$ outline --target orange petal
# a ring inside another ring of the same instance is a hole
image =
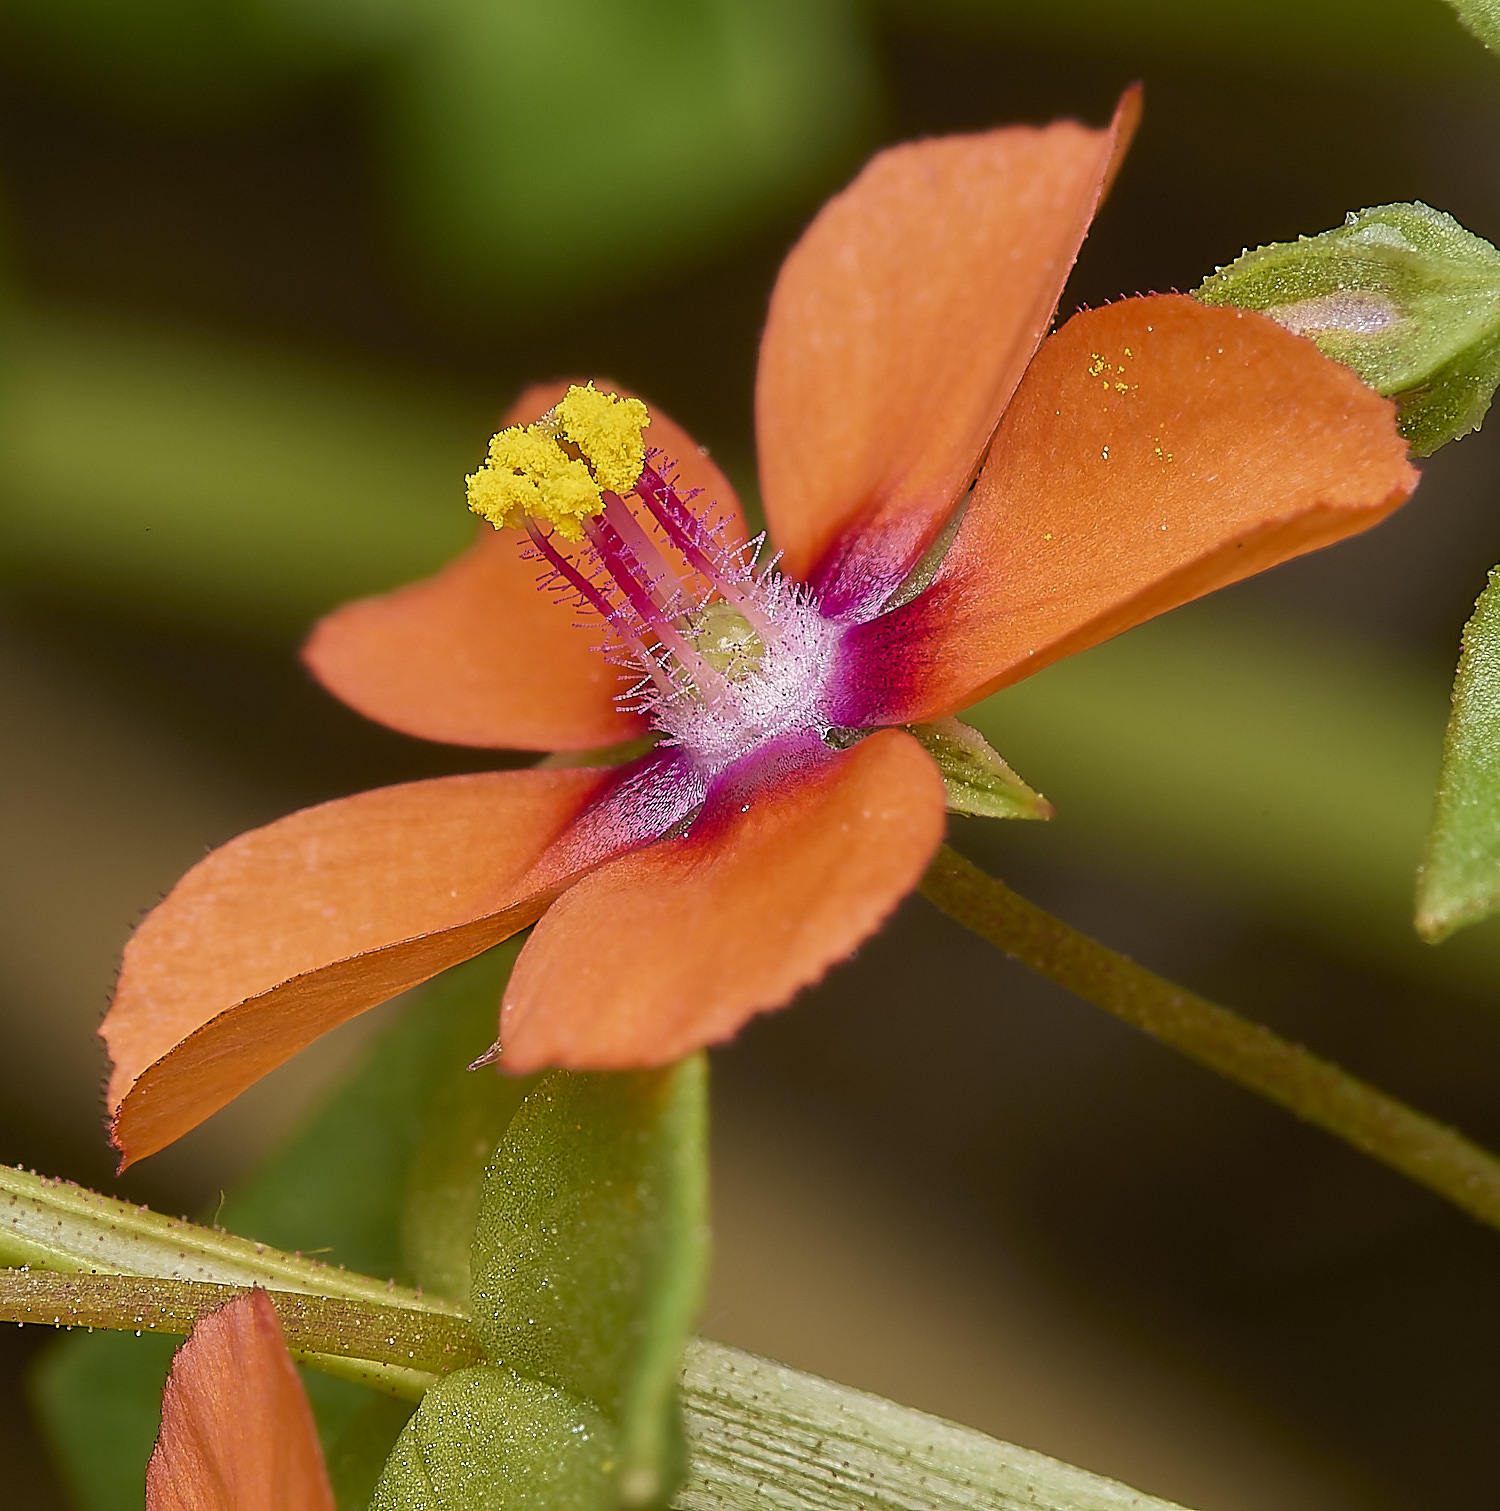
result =
[[[912,722],[950,713],[1054,661],[1210,591],[1371,526],[1403,502],[1418,481],[1395,425],[1395,408],[1311,344],[1261,316],[1166,296],[1134,299],[1076,316],[1043,346],[1005,416],[962,528],[930,591],[855,632],[849,643],[855,682],[869,669],[850,700],[870,722]]]
[[[827,203],[789,256],[776,283],[761,349],[756,398],[762,485],[772,535],[790,575],[816,578],[837,609],[870,592],[868,577],[901,577],[971,480],[992,432],[1047,326],[1102,192],[1135,123],[1140,96],[1130,91],[1110,128],[1096,132],[1066,121],[1042,129],[1018,127],[907,144],[876,155],[848,189]],[[859,520],[856,561],[828,560],[840,534]]]
[[[715,791],[689,835],[634,852],[593,872],[558,900],[533,932],[512,975],[500,1020],[504,1069],[521,1075],[551,1064],[578,1069],[615,1069],[663,1064],[734,1034],[755,1013],[783,1005],[876,930],[901,898],[916,886],[944,832],[945,793],[937,768],[910,736],[890,729],[839,755],[806,740],[765,751]]]
[[[146,1511],[334,1511],[334,1503],[308,1399],[286,1346],[275,1311],[265,1292],[257,1289],[202,1317],[176,1356],[163,1394],[161,1431],[146,1474]]]
[[[580,610],[538,588],[539,567],[522,556],[523,535],[482,525],[473,546],[432,579],[345,606],[319,622],[303,651],[304,661],[330,692],[373,720],[416,736],[460,745],[543,750],[583,749],[627,741],[647,731],[646,720],[620,712],[613,699],[633,680],[598,653],[603,626],[580,623]],[[682,488],[700,488],[720,505],[720,514],[740,519],[738,499],[720,470],[678,425],[656,409],[644,438],[676,460]],[[567,382],[528,388],[508,413],[503,424],[530,423],[564,396]],[[455,479],[455,509],[463,508],[461,479]],[[622,394],[630,392],[600,379],[597,385]]]
[[[617,773],[577,769],[472,774],[391,787],[307,809],[234,839],[194,867],[140,926],[126,949],[115,998],[100,1030],[114,1063],[108,1094],[115,1142],[126,1165],[171,1143],[315,1038],[359,1013],[528,926],[582,863],[537,868],[540,857]]]

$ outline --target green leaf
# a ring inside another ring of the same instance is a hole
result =
[[[1056,813],[1052,805],[1023,781],[998,754],[979,731],[952,717],[930,723],[906,727],[936,762],[945,782],[948,811],[971,816],[1024,819],[1049,819]]]
[[[659,1504],[679,1480],[683,1463],[676,1392],[681,1356],[701,1295],[707,1256],[706,1059],[699,1054],[670,1069],[629,1073],[550,1076],[526,1099],[489,1166],[473,1249],[472,1323],[492,1359],[595,1403],[620,1431],[615,1483],[624,1505]]]
[[[0,1225],[0,1262],[19,1270],[98,1273],[244,1287],[253,1286],[309,1296],[370,1302],[376,1306],[399,1306],[445,1319],[461,1315],[458,1305],[331,1265],[223,1231],[176,1219],[73,1185],[0,1165],[0,1197],[4,1197],[5,1222]]]
[[[1500,50],[1500,4],[1495,0],[1449,0],[1464,25],[1487,47],[1493,50]]]
[[[692,1462],[690,1477],[673,1504],[680,1511],[757,1511],[816,1508],[820,1511],[1054,1511],[1182,1511],[1165,1502],[1061,1462],[848,1387],[825,1381],[720,1345],[699,1340],[689,1348],[683,1379],[685,1415]]]
[[[485,1168],[515,1112],[536,1082],[498,1075],[492,1070],[481,1070],[454,1082],[450,1076],[448,1094],[429,1103],[423,1136],[413,1153],[404,1182],[399,1234],[404,1268],[424,1290],[462,1301],[469,1296],[471,1248],[484,1187]],[[492,1038],[495,1014],[488,1019]]]
[[[370,1503],[370,1511],[605,1511],[614,1504],[611,1473],[616,1452],[615,1429],[593,1406],[541,1381],[527,1379],[506,1368],[484,1368],[463,1370],[431,1389],[399,1438]]]
[[[1494,568],[1463,634],[1432,824],[1418,880],[1416,918],[1417,931],[1431,943],[1438,943],[1458,929],[1500,912],[1500,568]]]
[[[1205,302],[1259,311],[1315,341],[1324,354],[1347,365],[1379,393],[1397,399],[1402,430],[1416,455],[1424,456],[1480,426],[1500,377],[1500,252],[1447,215],[1419,203],[1389,205],[1350,214],[1343,228],[1248,252],[1206,280],[1195,293]]]
[[[1001,1511],[1165,1511],[1164,1504],[1027,1450],[719,1345],[698,1341],[688,1345],[681,1377],[691,1472],[674,1505],[685,1511],[764,1507],[768,1502],[848,1511],[877,1506],[969,1511],[981,1505]],[[615,1429],[592,1404],[503,1368],[477,1367],[437,1382],[406,1429],[400,1406],[359,1408],[324,1392],[338,1381],[308,1378],[325,1441],[335,1439],[328,1459],[341,1511],[363,1510],[386,1447],[403,1433],[385,1490],[394,1506],[600,1508],[611,1505],[618,1456]],[[74,1481],[83,1511],[123,1511],[138,1506],[144,1466],[158,1424],[157,1400],[172,1349],[167,1339],[118,1332],[70,1339],[46,1358],[32,1385],[43,1399],[62,1384],[74,1360],[87,1355],[90,1370],[69,1392],[86,1400],[91,1414],[70,1416],[64,1425],[78,1456]],[[103,1475],[95,1444],[127,1439],[126,1456],[114,1455],[114,1477]],[[356,1288],[370,1288],[370,1277],[351,1277]]]

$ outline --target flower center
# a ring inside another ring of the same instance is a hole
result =
[[[727,601],[715,600],[702,609],[691,611],[684,616],[684,634],[706,663],[730,682],[740,682],[761,670],[765,649],[764,643],[755,627],[743,612]]]
[[[496,526],[524,529],[532,555],[546,567],[540,582],[600,617],[610,635],[604,651],[639,675],[623,698],[692,756],[711,775],[766,741],[796,732],[828,733],[824,693],[845,628],[824,618],[809,592],[756,562],[761,542],[730,541],[724,521],[689,506],[695,496],[678,492],[672,462],[643,442],[650,415],[643,402],[598,391],[574,386],[552,411],[530,426],[510,428],[493,437],[485,465],[468,479],[470,508]],[[626,500],[633,496],[644,509],[645,524]]]

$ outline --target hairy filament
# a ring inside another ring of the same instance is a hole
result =
[[[754,596],[744,586],[746,572],[736,569],[703,520],[692,511],[660,473],[647,461],[636,486],[637,494],[690,565],[711,583],[724,598],[735,605],[763,636],[771,629],[771,623],[762,612]]]
[[[639,582],[648,592],[657,609],[667,618],[675,617],[679,608],[681,589],[677,573],[673,571],[619,494],[606,493],[603,521],[614,530],[637,569]]]
[[[585,534],[601,561],[640,619],[663,646],[671,652],[705,697],[718,697],[725,690],[722,680],[678,630],[672,619],[637,574],[641,569],[630,549],[607,516],[586,521]]]
[[[525,527],[533,546],[552,571],[578,593],[583,602],[597,612],[633,657],[633,661],[650,679],[663,697],[671,696],[675,689],[646,645],[634,632],[624,614],[544,536],[533,520],[527,518]]]

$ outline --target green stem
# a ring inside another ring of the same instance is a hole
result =
[[[445,1298],[429,1296],[231,1234],[168,1217],[64,1182],[0,1165],[0,1265],[65,1274],[101,1274],[223,1287],[223,1301],[247,1287],[365,1304],[382,1312],[394,1308],[432,1319],[438,1337],[443,1321],[462,1317],[462,1309]],[[434,1376],[409,1364],[336,1352],[305,1351],[301,1357],[316,1368],[399,1397],[419,1400]],[[66,1324],[143,1328],[128,1309],[87,1321],[80,1313]],[[154,1324],[159,1331],[175,1330],[162,1319]],[[38,1313],[7,1320],[43,1320]],[[53,1313],[62,1318],[66,1305]]]
[[[187,1335],[200,1317],[249,1291],[249,1287],[218,1283],[103,1274],[0,1269],[0,1321]],[[467,1319],[348,1297],[325,1297],[270,1289],[269,1294],[289,1347],[299,1352],[354,1358],[437,1375],[484,1361]]]
[[[361,1299],[384,1305],[453,1316],[462,1315],[462,1308],[453,1302],[348,1271],[227,1232],[164,1216],[146,1208],[96,1193],[66,1181],[0,1165],[0,1265],[61,1271],[106,1272],[209,1282],[330,1297]]]
[[[920,888],[940,910],[1036,971],[1240,1085],[1272,1101],[1434,1191],[1489,1226],[1500,1228],[1500,1159],[1453,1131],[1274,1033],[1159,976],[1076,931],[944,845]]]

